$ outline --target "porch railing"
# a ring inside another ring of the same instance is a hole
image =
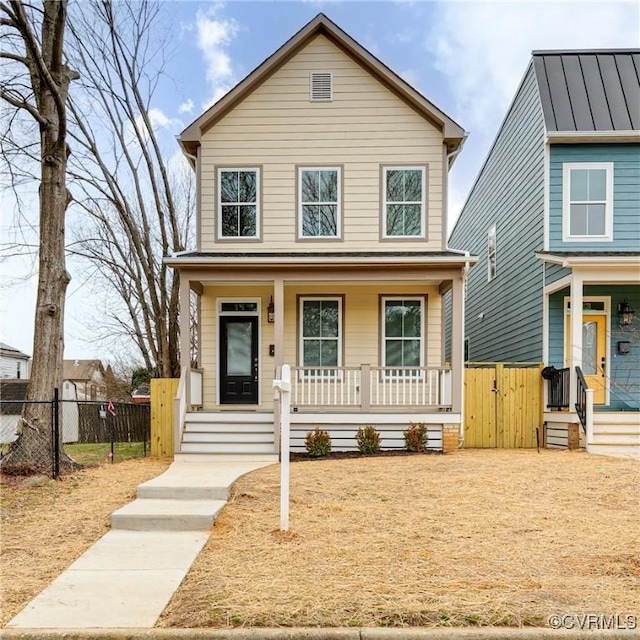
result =
[[[562,369],[556,369],[549,372],[547,380],[547,407],[558,409],[565,408],[569,408],[570,404],[570,368],[564,368]]]
[[[451,408],[451,370],[447,368],[403,367],[382,367],[365,365],[359,367],[292,367],[292,383],[291,402],[294,407],[357,407],[364,411],[377,408],[405,406],[439,408]]]

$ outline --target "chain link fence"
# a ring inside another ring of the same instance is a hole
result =
[[[61,469],[86,466],[148,455],[150,439],[150,405],[119,402],[60,400],[56,392],[51,400],[27,401],[21,398],[10,398],[11,393],[3,387],[3,396],[0,402],[0,466],[5,473],[46,473],[57,479]],[[12,444],[21,439],[19,448]]]

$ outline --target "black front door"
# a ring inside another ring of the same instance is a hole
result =
[[[220,404],[258,404],[259,365],[258,348],[258,317],[237,316],[220,316]]]

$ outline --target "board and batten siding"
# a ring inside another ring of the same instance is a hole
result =
[[[470,193],[449,241],[449,247],[468,250],[480,260],[470,272],[467,285],[465,337],[469,339],[469,359],[473,361],[542,361],[542,345],[543,263],[533,255],[543,247],[544,177],[544,152],[545,130],[533,67],[530,66],[499,131],[483,167]],[[497,276],[489,282],[487,275],[487,234],[492,225],[496,226],[497,248]]]
[[[285,337],[284,362],[293,366],[298,365],[298,329],[297,308],[299,296],[343,297],[343,366],[356,367],[362,364],[381,365],[380,348],[380,295],[412,297],[426,296],[425,339],[425,367],[442,367],[441,300],[437,285],[391,284],[382,287],[378,284],[364,285],[345,285],[337,282],[332,286],[300,283],[286,285],[284,292],[285,318]],[[260,409],[271,410],[273,405],[274,357],[269,355],[269,345],[274,343],[274,325],[267,322],[266,308],[273,291],[272,287],[264,284],[247,286],[205,286],[201,301],[201,325],[200,365],[203,370],[203,401],[205,410],[215,410],[217,401],[218,341],[217,302],[219,298],[229,299],[242,298],[261,300],[260,352],[261,398]]]
[[[609,144],[575,145],[551,145],[550,152],[549,228],[549,248],[553,251],[621,251],[638,250],[640,246],[640,144]],[[562,242],[563,164],[580,162],[613,162],[614,195],[613,200],[613,241]]]
[[[319,35],[203,135],[201,150],[201,251],[211,251],[217,248],[229,252],[266,251],[381,250],[442,250],[443,246],[443,140],[443,134],[324,36]],[[381,165],[427,165],[427,239],[380,242],[380,219]],[[262,168],[262,236],[260,242],[216,242],[216,168],[236,165]],[[296,191],[297,167],[314,165],[342,166],[342,200],[343,240],[296,240],[297,195]],[[330,71],[333,79],[333,100],[329,102],[309,102],[309,84],[311,71]]]

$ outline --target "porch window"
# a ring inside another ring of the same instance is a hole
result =
[[[383,344],[383,367],[421,367],[423,363],[423,312],[424,300],[420,298],[410,299],[396,299],[384,298],[383,303],[383,325],[384,329]],[[386,375],[401,376],[419,376],[419,371],[399,371],[388,371]]]
[[[339,238],[341,198],[340,190],[341,172],[340,167],[312,167],[299,169],[299,236],[305,238]]]
[[[613,163],[564,163],[563,168],[563,241],[612,240],[613,198]]]
[[[426,200],[425,195],[426,167],[383,167],[383,238],[408,238],[425,236],[425,222]]]
[[[259,179],[259,170],[254,168],[240,169],[218,169],[218,234],[220,238],[258,238],[259,216],[259,202],[258,195],[260,190]]]
[[[311,370],[305,371],[305,376],[335,376],[338,372],[329,368],[341,366],[342,324],[342,298],[302,298],[300,310],[300,355],[301,365],[305,367],[319,367],[317,371]]]

